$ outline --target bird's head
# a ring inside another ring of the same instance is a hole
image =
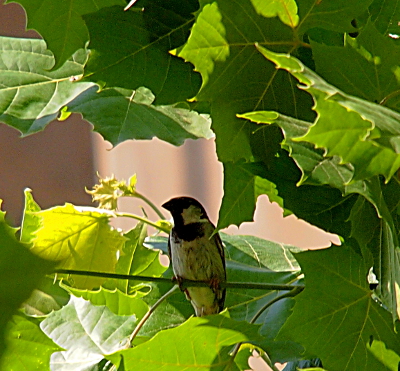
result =
[[[175,224],[181,224],[185,225],[187,224],[208,221],[208,217],[206,212],[204,208],[198,201],[193,198],[189,197],[176,197],[178,198],[173,198],[162,205],[162,207],[168,210],[172,214]]]

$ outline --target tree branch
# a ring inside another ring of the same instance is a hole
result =
[[[67,274],[82,275],[115,279],[128,280],[138,280],[154,282],[174,283],[171,279],[163,277],[156,277],[140,276],[111,273],[102,272],[86,271],[67,269],[57,269],[52,272],[56,274]],[[305,287],[302,285],[276,284],[244,282],[226,282],[221,284],[222,288],[256,289],[268,290],[291,291],[295,289],[302,291]],[[207,287],[211,285],[208,281],[197,281],[185,279],[182,282],[181,288],[184,289],[188,287]]]

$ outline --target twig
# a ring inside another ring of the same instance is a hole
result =
[[[141,194],[137,192],[135,193],[135,197],[142,199],[145,202],[151,207],[162,220],[165,220],[166,218],[162,213],[155,205],[155,204],[148,199],[148,198]]]
[[[164,227],[163,226],[151,221],[146,218],[133,214],[121,212],[114,212],[115,215],[121,217],[127,217],[135,219],[145,223],[155,228],[168,234],[169,234],[170,230]]]
[[[172,283],[171,279],[163,277],[159,277],[139,276],[111,273],[88,271],[84,271],[68,269],[58,269],[53,271],[53,273],[60,274],[67,274],[82,275],[115,279],[130,280],[139,280],[153,282],[161,282]],[[292,285],[260,283],[242,282],[226,282],[221,284],[222,288],[256,289],[265,290],[291,291],[297,289],[301,291],[305,287],[302,285]],[[207,287],[211,285],[208,281],[197,281],[186,279],[184,279],[181,284],[181,288],[184,289],[188,287]]]
[[[299,286],[292,286],[292,290],[276,297],[269,302],[264,305],[254,316],[250,321],[249,323],[251,324],[255,323],[255,322],[264,311],[273,304],[280,300],[281,300],[288,297],[292,297],[298,295],[304,288],[304,286],[303,286],[297,285]]]
[[[175,290],[179,288],[179,286],[178,285],[174,285],[171,289],[156,301],[156,302],[149,310],[140,321],[131,335],[130,334],[129,344],[132,344],[132,342],[140,330],[151,315],[162,302],[172,295]]]

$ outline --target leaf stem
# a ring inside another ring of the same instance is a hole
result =
[[[121,217],[127,217],[135,219],[145,223],[155,228],[168,234],[169,234],[170,230],[164,227],[163,226],[149,220],[148,219],[134,214],[122,212],[114,212],[115,215]]]
[[[166,220],[166,218],[161,211],[157,208],[153,202],[152,202],[146,197],[140,193],[136,192],[135,195],[135,197],[142,199],[145,202],[151,207],[162,220]]]
[[[149,311],[144,315],[130,336],[130,341],[129,343],[131,347],[132,342],[139,332],[145,323],[149,318],[151,315],[161,303],[174,293],[179,287],[178,285],[174,285],[171,289],[156,301],[152,307],[150,307]]]
[[[89,271],[85,271],[69,269],[57,269],[52,272],[58,274],[69,274],[90,276],[126,280],[140,280],[152,282],[167,282],[172,283],[171,279],[163,277],[156,277],[129,275],[112,273]],[[269,290],[291,291],[286,294],[289,294],[295,290],[299,292],[304,289],[304,285],[293,285],[260,283],[242,282],[226,282],[221,284],[222,288],[254,289]],[[188,287],[207,287],[211,284],[207,281],[197,281],[186,279],[184,279],[181,284],[181,288],[184,289]],[[281,299],[279,297],[274,299],[271,303]],[[265,310],[267,306],[266,306],[261,309]],[[294,296],[294,294],[290,294],[289,296]]]
[[[293,285],[291,290],[276,297],[264,305],[253,317],[250,321],[250,324],[256,323],[255,322],[265,310],[278,301],[288,297],[292,297],[295,296],[301,292],[304,288],[304,286],[299,286],[301,285],[295,286]]]
[[[397,91],[392,92],[381,100],[379,103],[379,105],[385,106],[388,100],[389,100],[399,95],[400,95],[400,90],[395,90]]]

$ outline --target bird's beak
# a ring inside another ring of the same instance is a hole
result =
[[[173,205],[172,200],[170,200],[161,205],[164,208],[169,211],[172,211],[173,207]]]

